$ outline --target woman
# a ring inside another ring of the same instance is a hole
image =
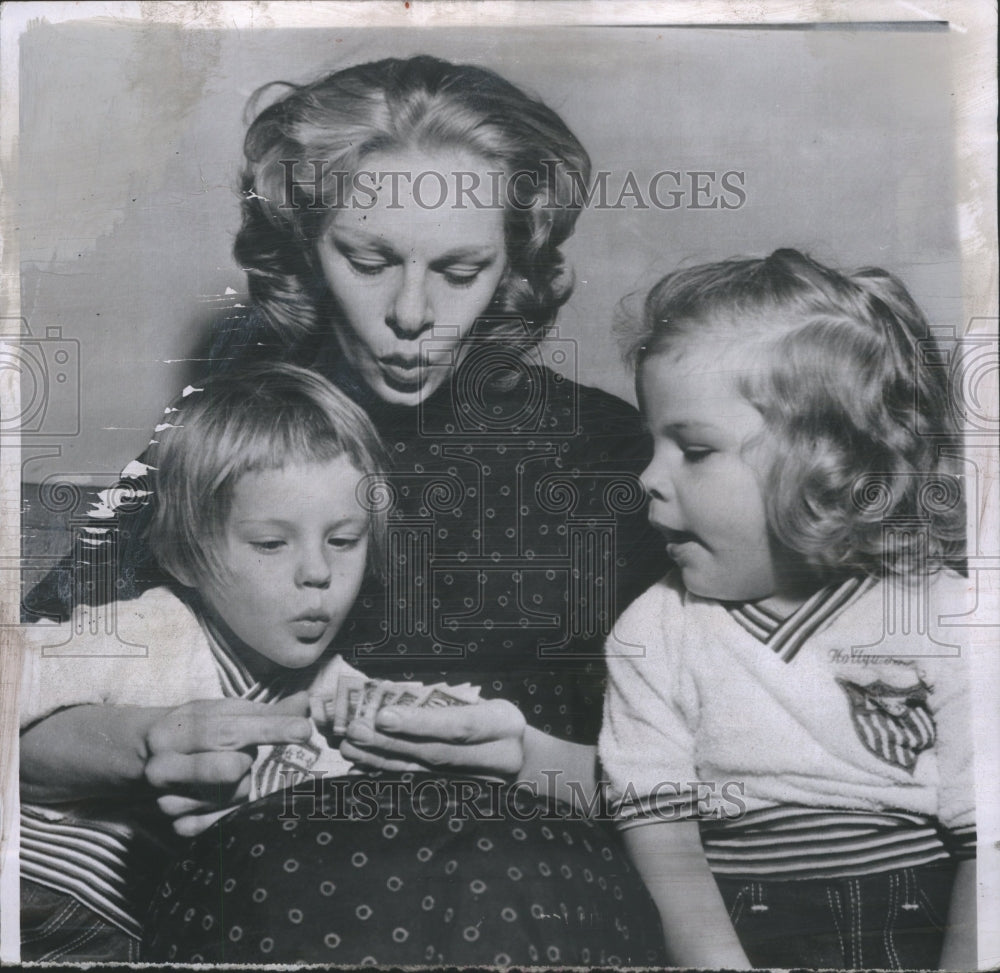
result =
[[[590,177],[586,152],[557,115],[490,71],[418,57],[358,65],[289,92],[259,113],[247,134],[242,226],[234,250],[247,273],[254,312],[218,338],[213,367],[227,368],[253,358],[286,359],[320,370],[365,407],[397,460],[388,498],[391,535],[384,579],[371,579],[339,646],[369,676],[406,680],[468,682],[480,687],[483,703],[449,709],[388,708],[371,725],[352,723],[341,749],[346,758],[383,775],[377,815],[359,815],[357,795],[317,810],[317,791],[274,795],[231,814],[194,841],[160,890],[149,922],[145,958],[177,961],[314,961],[355,964],[654,963],[661,959],[655,914],[615,840],[592,820],[560,819],[567,807],[549,800],[592,801],[603,676],[602,645],[619,611],[654,579],[661,552],[646,528],[636,476],[646,459],[636,411],[610,395],[578,385],[546,367],[546,358],[573,367],[571,342],[538,346],[573,286],[559,249],[572,232],[581,205],[573,195]],[[130,583],[142,588],[158,571],[141,547],[141,511],[119,534]],[[191,833],[214,806],[180,787],[160,803]],[[516,795],[494,788],[432,790],[443,781],[480,782],[484,776],[529,782]]]

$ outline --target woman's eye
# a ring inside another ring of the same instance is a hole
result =
[[[716,451],[708,447],[694,446],[683,448],[683,454],[686,461],[690,463],[698,463],[703,461]]]
[[[471,286],[477,279],[481,272],[480,268],[470,268],[468,269],[450,269],[442,271],[442,275],[447,283],[454,287],[464,287]]]
[[[369,261],[348,258],[349,265],[355,273],[366,277],[376,276],[384,271],[389,266],[388,262],[375,260]]]

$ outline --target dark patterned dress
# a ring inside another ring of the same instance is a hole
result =
[[[317,787],[281,792],[242,808],[197,838],[169,874],[154,903],[142,959],[183,963],[328,963],[353,965],[661,965],[665,962],[658,913],[610,828],[583,817],[566,818],[564,805],[550,806],[498,783],[409,774],[327,780]]]

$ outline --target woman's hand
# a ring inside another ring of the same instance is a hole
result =
[[[199,833],[228,811],[234,803],[245,800],[249,792],[249,773],[259,745],[303,742],[310,737],[312,726],[304,717],[308,709],[306,693],[301,693],[273,705],[234,699],[196,701],[174,708],[151,724],[146,734],[147,759],[144,774],[147,782],[162,794],[157,800],[160,809],[174,820],[174,830],[187,837]]]
[[[356,719],[349,725],[340,749],[346,759],[368,768],[394,771],[435,769],[460,770],[484,776],[516,776],[524,766],[526,721],[518,708],[507,700],[490,700],[469,705],[444,708],[385,707],[376,714],[374,721]]]

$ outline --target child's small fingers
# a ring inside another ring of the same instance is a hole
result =
[[[189,754],[170,752],[154,755],[146,762],[145,775],[148,783],[156,789],[171,792],[201,790],[210,793],[209,789],[225,785],[236,786],[249,770],[253,760],[248,754],[236,751],[212,751],[212,752]]]
[[[213,806],[210,802],[178,794],[164,794],[157,798],[157,805],[164,814],[172,818],[176,818],[209,810]]]
[[[429,740],[414,740],[381,734],[365,721],[356,721],[348,727],[348,736],[341,745],[341,754],[348,756],[345,746],[363,753],[377,753],[388,763],[377,765],[384,769],[440,768],[506,776],[520,773],[523,767],[524,751],[520,739],[500,739],[482,743],[459,744]],[[412,766],[403,767],[404,762]]]
[[[305,691],[301,691],[267,706],[270,712],[286,716],[301,717],[307,716],[309,712],[309,694]]]
[[[227,806],[227,808],[200,815],[189,815],[176,819],[173,824],[174,831],[180,836],[192,838],[198,835],[224,816],[230,813],[235,808]]]
[[[370,751],[382,752],[396,759],[408,758],[418,760],[426,765],[447,765],[452,763],[456,752],[465,749],[462,745],[442,741],[439,737],[415,738],[408,734],[404,736],[382,733],[367,720],[354,720],[347,728],[346,742],[361,746]]]
[[[298,694],[286,704],[285,712],[274,707],[263,707],[264,712],[259,711],[262,705],[241,700],[220,700],[218,708],[210,705],[213,701],[185,705],[169,712],[150,729],[146,739],[150,752],[155,754],[173,751],[189,754],[213,750],[241,750],[252,746],[306,741],[312,733],[312,723],[303,716],[308,704],[303,694]],[[239,702],[244,706],[236,710],[220,704]]]
[[[381,734],[362,722],[360,726],[355,727],[353,723],[348,731],[349,735],[341,745],[341,754],[348,756],[345,747],[368,754],[377,754],[384,762],[377,765],[384,769],[400,769],[394,764],[418,762],[423,768],[453,766],[458,763],[464,763],[459,754],[465,749],[449,744],[402,739]],[[364,749],[360,750],[357,744],[362,744]],[[391,762],[394,767],[385,766]]]

